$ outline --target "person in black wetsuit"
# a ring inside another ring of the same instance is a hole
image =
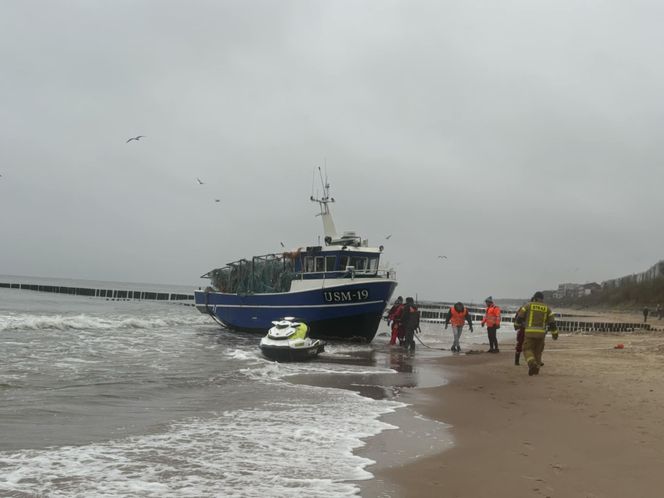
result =
[[[401,315],[401,322],[404,329],[405,339],[404,346],[408,349],[415,351],[415,343],[414,338],[415,330],[419,328],[419,311],[414,302],[413,297],[407,297]]]

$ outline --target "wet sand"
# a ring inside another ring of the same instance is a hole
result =
[[[394,431],[387,431],[369,441],[365,451],[377,460],[377,465],[368,468],[377,478],[362,485],[362,496],[421,497],[654,497],[664,495],[664,334],[656,333],[562,335],[559,341],[548,340],[543,359],[545,364],[539,376],[528,377],[526,366],[514,366],[513,343],[501,344],[501,354],[456,355],[422,361],[434,363],[450,381],[446,386],[406,390],[403,400],[412,403],[412,409],[431,419],[449,423],[454,445],[452,449],[404,463],[385,464],[391,459],[380,456],[393,452],[388,441],[394,438]],[[613,349],[618,342],[624,344],[624,349]],[[409,424],[406,418],[399,424]]]
[[[412,407],[423,397],[423,390],[442,386],[447,380],[438,363],[441,357],[447,353],[437,350],[422,349],[413,355],[400,347],[392,347],[377,341],[376,348],[370,356],[360,353],[347,355],[342,358],[326,357],[325,361],[388,369],[392,372],[380,373],[294,375],[287,377],[290,382],[324,387],[350,390],[369,398],[379,400],[386,399],[401,402],[405,406],[380,418],[393,427],[377,437],[369,438],[364,446],[356,450],[356,454],[373,460],[376,464],[366,469],[375,474],[380,469],[400,466],[419,459],[438,454],[452,447],[453,442],[449,426],[442,421],[424,416]],[[373,479],[355,482],[361,489],[361,496],[404,496],[396,483],[377,476]]]

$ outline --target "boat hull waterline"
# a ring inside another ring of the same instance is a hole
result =
[[[379,279],[363,279],[363,281],[326,287],[320,287],[294,292],[267,294],[231,294],[213,291],[195,291],[195,305],[202,313],[209,313],[226,327],[235,330],[263,333],[274,321],[284,316],[295,316],[309,324],[311,338],[355,340],[369,342],[374,338],[385,308],[397,284],[395,280]]]

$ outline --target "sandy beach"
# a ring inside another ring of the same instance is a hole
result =
[[[426,416],[449,424],[454,444],[451,449],[402,465],[378,465],[372,470],[381,486],[365,486],[362,496],[443,497],[659,497],[664,495],[664,336],[662,332],[623,334],[562,334],[558,342],[548,338],[543,360],[545,364],[539,376],[528,377],[525,365],[514,366],[513,343],[501,343],[501,354],[464,354],[433,359],[450,382],[443,386],[413,390],[403,394],[414,410]],[[378,437],[385,439],[394,437],[391,430]],[[368,444],[376,448],[386,444],[374,441]],[[625,349],[613,349],[616,344],[623,344]]]

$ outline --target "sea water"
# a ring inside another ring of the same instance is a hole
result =
[[[260,336],[228,332],[192,307],[179,304],[141,301],[119,301],[0,288],[0,495],[93,496],[286,496],[349,497],[359,494],[358,480],[372,478],[367,466],[374,462],[353,452],[369,437],[396,427],[381,421],[381,417],[405,405],[391,396],[363,396],[352,390],[288,382],[290,376],[355,376],[375,385],[371,377],[395,375],[387,354],[376,362],[376,344],[365,345],[334,343],[316,362],[281,364],[264,359],[257,346]]]

